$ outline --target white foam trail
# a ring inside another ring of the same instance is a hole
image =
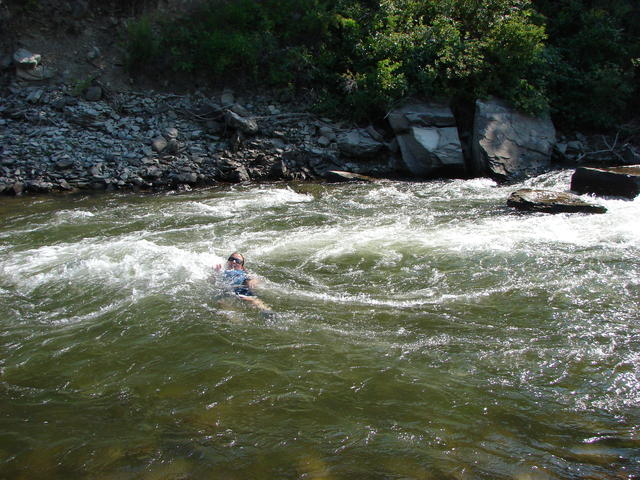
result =
[[[226,218],[235,216],[239,213],[243,213],[267,209],[289,204],[305,203],[313,201],[313,196],[309,194],[303,194],[295,192],[289,187],[281,188],[264,188],[246,191],[232,191],[221,198],[214,198],[202,201],[194,201],[190,202],[186,205],[190,211],[186,213],[201,214],[219,216]]]
[[[196,252],[173,246],[160,245],[136,236],[130,236],[116,240],[85,240],[77,243],[46,246],[13,254],[11,258],[0,264],[0,271],[6,280],[24,290],[29,291],[52,282],[90,283],[97,282],[107,285],[134,285],[151,289],[155,289],[182,283],[192,283],[206,279],[211,273],[211,266],[223,262],[223,257],[207,252]]]
[[[96,216],[95,214],[89,211],[83,210],[77,209],[79,210],[63,210],[55,212],[55,216],[59,223],[70,223],[85,219],[89,219]]]

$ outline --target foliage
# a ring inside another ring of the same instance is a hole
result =
[[[143,70],[159,55],[159,42],[155,33],[154,33],[151,21],[148,17],[143,17],[137,21],[130,22],[127,26],[124,42],[126,50],[126,56],[125,61],[127,68],[131,71],[135,72]]]
[[[561,2],[549,0],[536,0],[536,7],[547,17],[549,37],[548,51],[550,60],[548,72],[549,94],[555,117],[560,123],[569,127],[607,128],[617,124],[639,107],[640,85],[640,71],[634,61],[640,57],[640,4],[635,0],[565,0]]]
[[[630,0],[336,0],[209,0],[200,10],[184,19],[158,22],[152,27],[144,18],[128,30],[129,67],[159,62],[160,55],[175,70],[204,72],[214,81],[240,80],[287,88],[306,87],[320,93],[319,106],[329,113],[345,115],[357,120],[380,116],[396,102],[407,96],[446,97],[469,103],[477,98],[496,94],[529,113],[540,113],[551,105],[553,113],[566,124],[607,126],[618,120],[626,102],[639,91],[637,70],[640,59],[638,7]]]

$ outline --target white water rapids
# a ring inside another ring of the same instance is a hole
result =
[[[0,405],[0,478],[212,478],[390,478],[477,479],[636,478],[640,473],[640,200],[592,199],[608,207],[607,214],[523,214],[504,206],[509,193],[522,186],[566,190],[571,172],[553,172],[518,185],[499,186],[487,179],[371,184],[276,184],[212,188],[185,193],[86,195],[8,199],[0,206]],[[257,293],[275,312],[269,318],[239,300],[226,296],[213,268],[235,250],[245,254],[248,269],[262,281]]]

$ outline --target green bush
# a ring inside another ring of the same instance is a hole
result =
[[[547,74],[548,92],[554,117],[558,123],[566,128],[611,128],[638,111],[640,92],[640,72],[634,61],[640,54],[640,4],[635,0],[572,0],[560,2],[548,0],[536,0],[536,7],[546,15],[549,35],[548,50],[550,60]]]
[[[214,82],[242,81],[284,88],[310,88],[319,93],[319,107],[326,113],[347,116],[357,120],[377,118],[405,96],[447,97],[471,104],[476,98],[496,94],[529,113],[539,113],[549,107],[563,125],[609,126],[623,118],[627,104],[640,93],[637,68],[640,63],[640,14],[633,0],[381,0],[211,0],[188,18],[151,24],[144,19],[128,28],[129,67],[160,62],[161,52],[171,69],[204,73]]]
[[[157,36],[154,32],[151,20],[147,17],[142,17],[141,19],[131,22],[127,25],[124,41],[126,51],[125,64],[128,69],[133,72],[143,71],[149,64],[156,60],[159,54],[159,42]]]

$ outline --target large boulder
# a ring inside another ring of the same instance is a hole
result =
[[[635,198],[640,192],[640,165],[633,165],[629,166],[624,166],[608,168],[597,168],[579,167],[574,173],[571,180],[571,190],[581,193],[590,193],[608,196],[617,196],[629,198]]]
[[[555,128],[548,115],[533,117],[515,111],[498,99],[490,99],[486,101],[477,100],[472,143],[472,172],[477,175],[488,175],[500,181],[513,181],[544,172],[550,167],[551,156],[556,136]]]
[[[576,195],[565,192],[559,192],[547,190],[523,188],[516,191],[511,194],[507,201],[507,205],[520,210],[534,211],[548,213],[560,213],[564,212],[573,213],[606,213],[606,207],[585,201]]]
[[[389,115],[389,123],[395,133],[404,166],[411,174],[420,177],[428,177],[444,173],[464,174],[465,166],[464,158],[454,115],[448,106],[440,103],[414,103],[406,104],[399,108],[392,111]]]

